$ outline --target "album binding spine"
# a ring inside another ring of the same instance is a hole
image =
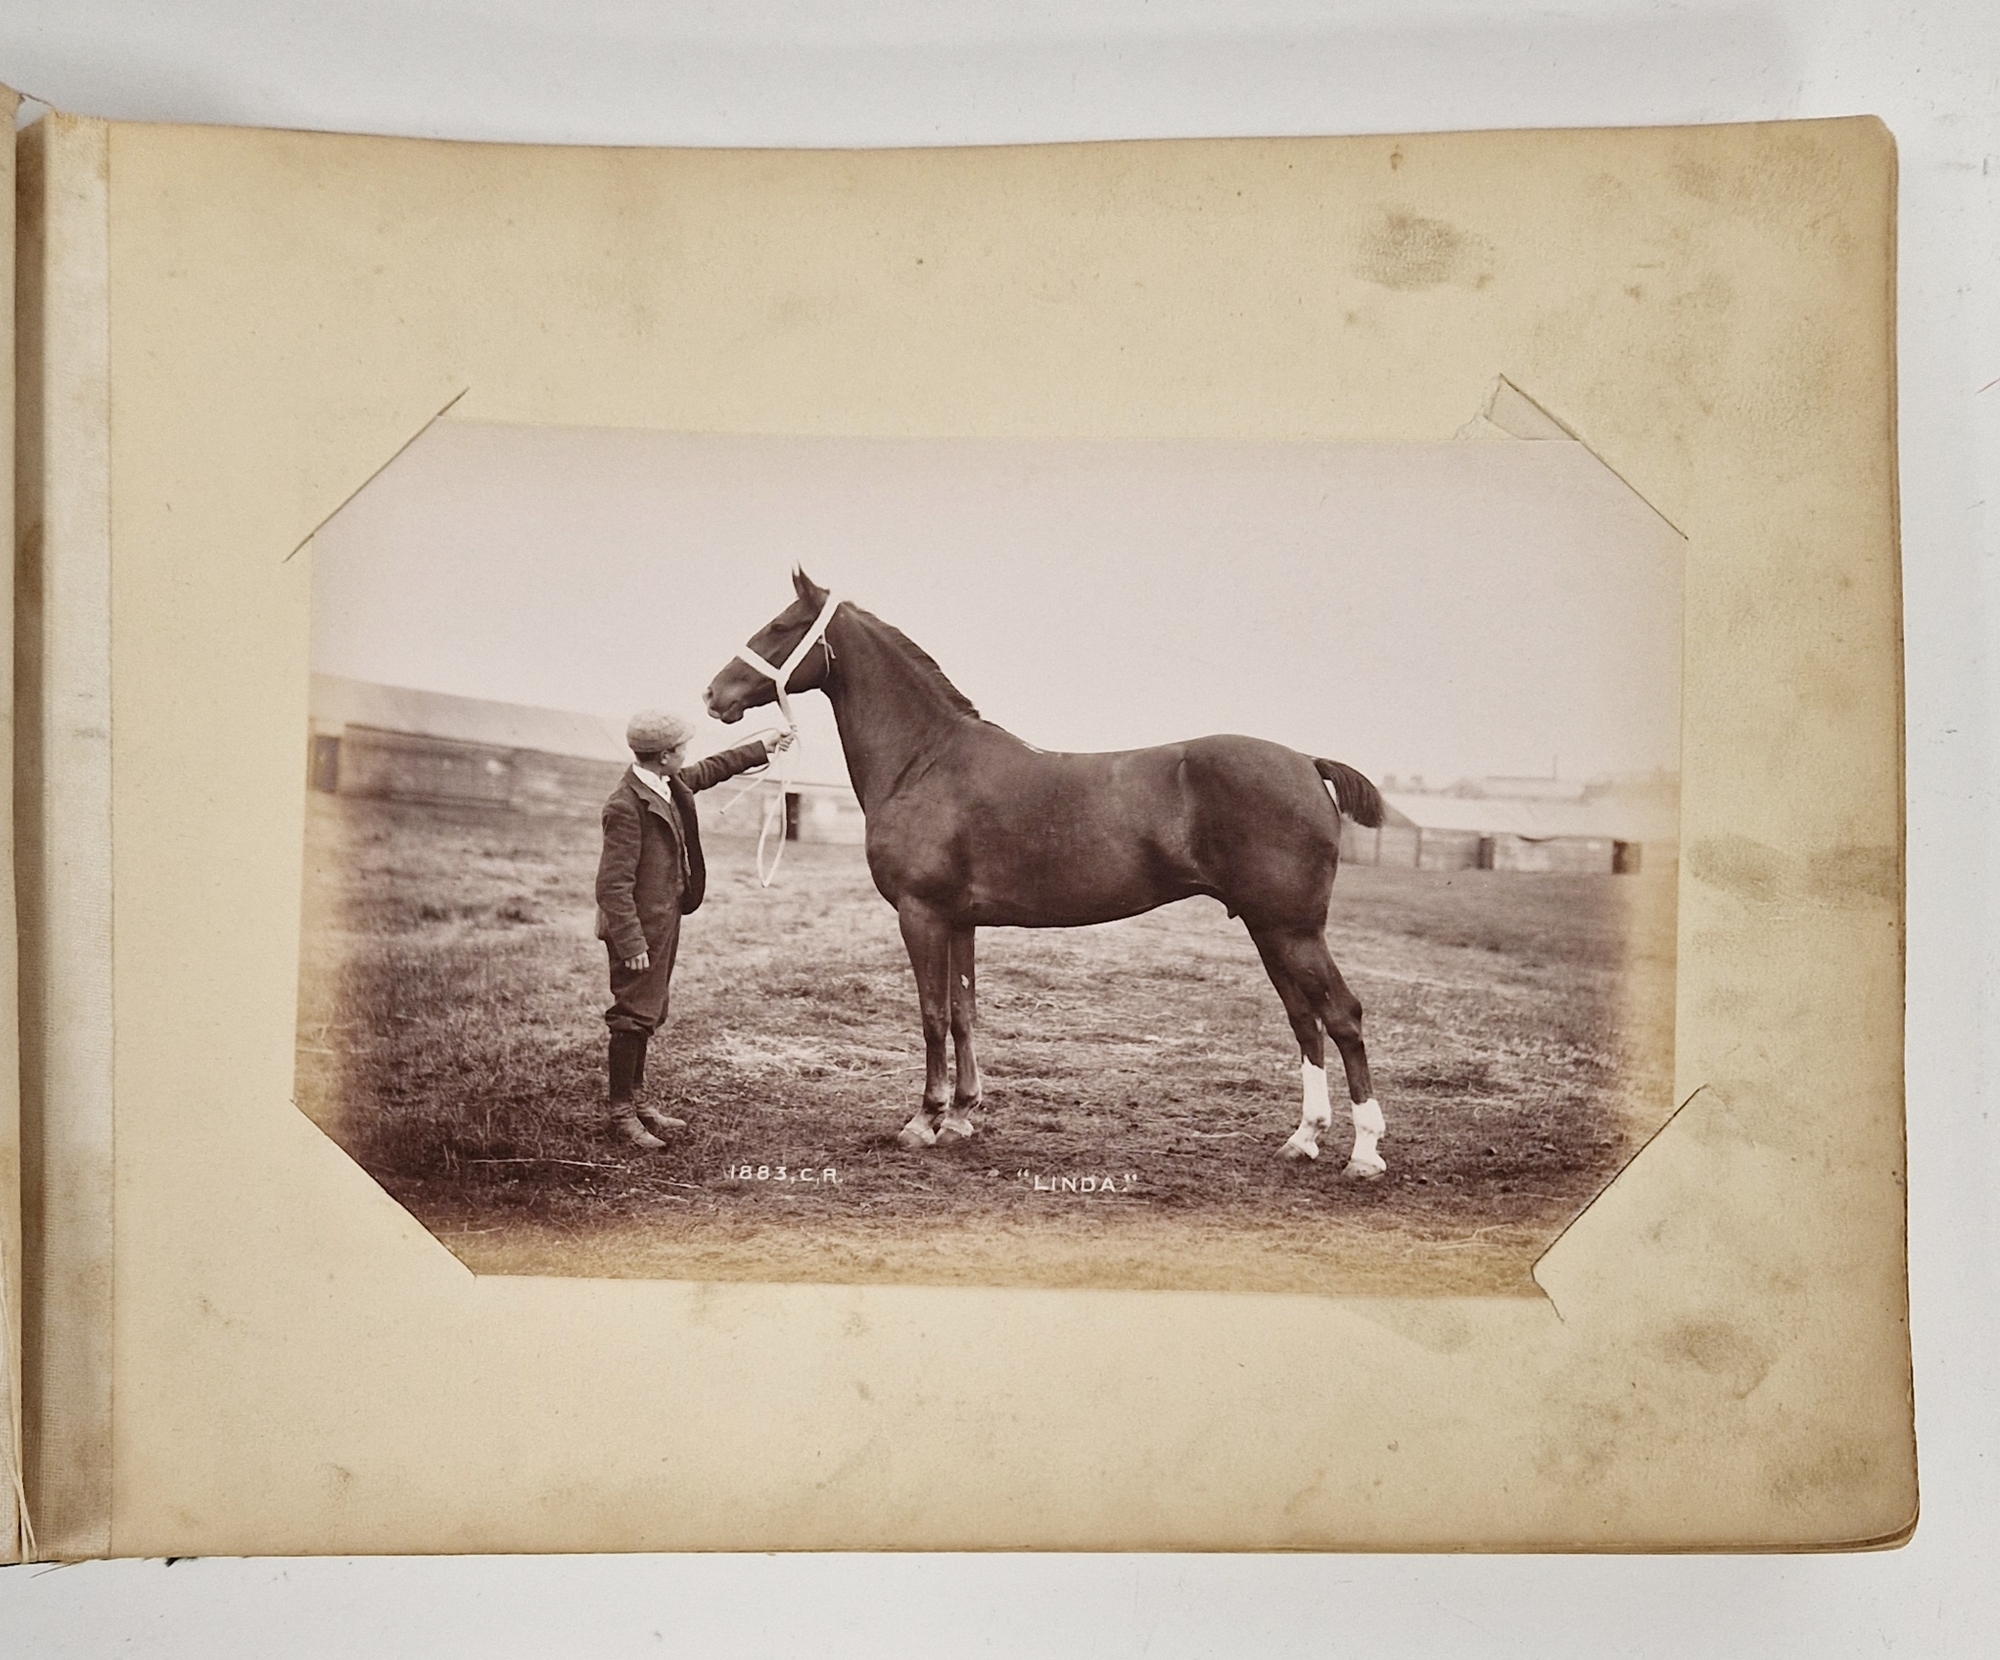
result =
[[[9,1505],[16,1556],[67,1559],[109,1554],[111,1542],[111,1351],[113,1298],[110,889],[109,592],[110,556],[108,127],[51,112],[19,134],[15,224],[14,475],[16,554],[11,599],[14,874],[6,970],[19,987],[6,1001],[19,1054],[14,1238],[19,1242],[18,1346],[12,1350],[18,1457]]]
[[[0,1069],[0,1561],[21,1561],[31,1553],[22,1470],[21,1331],[21,1182],[18,1041],[19,987],[14,889],[11,880],[0,889],[0,1053],[9,1059]],[[0,312],[10,320],[0,337],[0,509],[11,525],[15,508],[16,354],[14,330],[16,227],[11,211],[0,224]],[[13,587],[10,568],[8,581],[0,581],[0,651],[7,663],[0,675],[0,726],[12,755],[13,704],[12,641]],[[0,86],[0,116],[5,118],[5,139],[0,144],[0,188],[12,202],[17,180],[15,118],[21,101],[11,90]],[[7,803],[0,820],[12,853],[12,766],[0,772],[0,795]]]

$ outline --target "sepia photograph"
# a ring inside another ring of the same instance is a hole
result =
[[[476,1273],[1416,1295],[1536,1295],[1533,1264],[1672,1114],[1682,537],[1529,397],[1502,382],[1457,439],[1429,444],[871,440],[433,424],[316,535],[296,1098],[299,1108]]]

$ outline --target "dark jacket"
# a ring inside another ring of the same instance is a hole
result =
[[[621,961],[657,949],[682,915],[699,908],[707,879],[693,794],[766,762],[767,753],[762,742],[727,750],[682,769],[668,779],[675,812],[628,769],[602,809],[603,847],[596,884],[597,937],[608,941]]]

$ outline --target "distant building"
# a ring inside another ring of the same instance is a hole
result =
[[[314,789],[348,795],[439,804],[479,804],[524,810],[595,812],[631,759],[617,730],[599,717],[314,674],[309,691],[309,782]]]
[[[314,674],[309,695],[309,783],[320,791],[380,799],[594,815],[632,759],[615,724],[595,716]],[[866,828],[854,791],[843,782],[797,781],[783,786],[786,839],[860,844]],[[704,836],[759,836],[763,815],[777,799],[777,781],[749,774],[696,797]]]
[[[1342,859],[1359,864],[1383,864],[1442,871],[1481,869],[1512,871],[1633,873],[1670,868],[1677,855],[1678,812],[1669,781],[1653,780],[1634,786],[1598,785],[1528,796],[1464,793],[1464,785],[1449,793],[1384,792],[1385,824],[1375,831],[1348,822],[1343,826]],[[1504,785],[1516,780],[1479,780],[1482,786]],[[1548,787],[1554,779],[1520,781]]]
[[[1461,797],[1532,801],[1582,801],[1588,798],[1591,786],[1584,780],[1535,775],[1523,776],[1495,775],[1461,781],[1443,793]],[[1425,793],[1420,786],[1409,793]]]

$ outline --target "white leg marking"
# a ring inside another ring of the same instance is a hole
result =
[[[1301,1060],[1302,1098],[1302,1123],[1318,1130],[1329,1129],[1333,1122],[1326,1071],[1308,1061]]]
[[[1383,1175],[1387,1165],[1377,1151],[1378,1140],[1387,1127],[1378,1102],[1372,1098],[1352,1106],[1355,1135],[1354,1147],[1344,1174],[1351,1177],[1369,1179]]]
[[[1301,1059],[1302,1113],[1300,1125],[1280,1152],[1288,1160],[1313,1160],[1319,1156],[1318,1134],[1331,1127],[1333,1120],[1325,1070]]]

